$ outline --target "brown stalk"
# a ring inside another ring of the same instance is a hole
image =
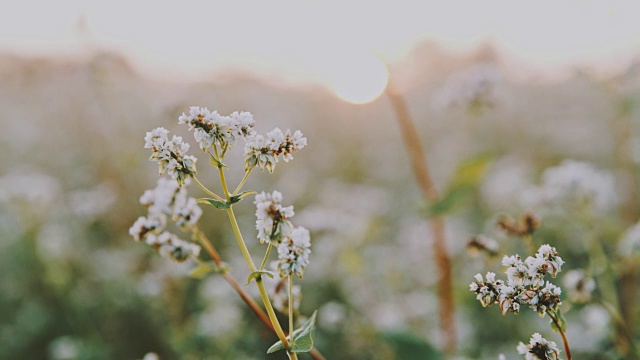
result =
[[[269,329],[275,333],[274,328],[266,313],[261,308],[235,279],[232,275],[227,272],[223,272],[223,276],[226,280],[255,314]],[[220,268],[224,267],[225,265],[216,249],[206,236],[202,233],[200,229],[196,228],[194,232],[200,243],[205,249],[216,265]],[[324,356],[315,348],[312,348],[309,353],[315,360],[326,360]]]
[[[433,242],[434,258],[438,271],[437,287],[438,291],[440,328],[444,339],[444,350],[450,354],[455,351],[456,343],[456,334],[454,312],[455,314],[452,284],[451,261],[446,248],[444,221],[440,215],[428,218],[432,234]],[[417,130],[414,125],[404,98],[389,84],[386,90],[387,95],[391,103],[401,130],[403,139],[412,164],[413,171],[425,201],[432,203],[438,201],[439,197],[429,172],[426,159]]]

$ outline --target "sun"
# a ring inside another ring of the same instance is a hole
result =
[[[330,69],[328,69],[328,80],[331,88],[338,97],[350,103],[357,104],[363,104],[371,102],[380,96],[387,86],[389,75],[386,67],[380,59],[372,53],[362,52],[350,54],[333,63]]]

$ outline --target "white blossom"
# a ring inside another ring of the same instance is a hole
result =
[[[258,134],[254,134],[247,139],[245,145],[245,170],[256,166],[262,170],[267,169],[272,173],[278,160],[278,156],[282,155],[283,160],[286,162],[293,159],[292,153],[301,149],[306,146],[307,140],[300,131],[295,131],[292,135],[290,129],[283,133],[279,128],[276,128],[268,133],[266,137]]]
[[[188,176],[196,173],[195,163],[198,160],[194,157],[185,153],[189,150],[189,144],[183,142],[181,137],[174,135],[170,141],[168,137],[168,130],[161,127],[148,132],[145,137],[145,148],[150,148],[153,152],[149,160],[154,160],[158,162],[159,166],[159,174],[161,175],[167,172],[171,178],[175,179],[181,187]]]
[[[295,215],[293,206],[282,206],[282,194],[276,190],[271,193],[267,193],[263,192],[255,196],[254,204],[256,205],[256,229],[259,231],[257,236],[262,243],[267,241],[278,244],[284,238],[290,235],[293,227],[289,219]]]
[[[166,217],[162,214],[149,214],[149,216],[147,217],[142,216],[138,218],[130,228],[129,233],[136,241],[140,241],[144,239],[148,236],[153,233],[158,233],[163,230],[166,224]]]
[[[266,139],[262,135],[256,134],[246,141],[244,149],[245,161],[245,170],[255,167],[257,167],[262,170],[266,169],[271,173],[273,173],[277,162],[277,158],[274,151],[270,149]]]
[[[278,269],[281,276],[291,275],[294,274],[301,278],[303,277],[304,268],[309,264],[309,256],[311,252],[310,247],[310,238],[309,231],[302,227],[297,227],[292,231],[290,236],[283,239],[281,243],[278,247]]]
[[[194,130],[194,137],[203,151],[207,151],[212,145],[216,144],[222,148],[225,148],[236,143],[240,139],[249,137],[254,133],[253,128],[255,122],[252,115],[247,112],[235,112],[229,116],[222,116],[216,111],[211,112],[206,108],[194,106],[190,108],[188,115],[184,113],[178,118],[178,123],[188,125],[190,130]]]
[[[182,240],[172,233],[165,231],[154,238],[152,243],[147,242],[153,247],[158,250],[161,255],[166,258],[175,262],[183,262],[190,257],[197,257],[200,252],[200,248],[198,245]]]
[[[486,107],[492,107],[500,100],[496,89],[502,80],[502,73],[495,65],[487,63],[475,65],[451,76],[442,88],[437,91],[433,99],[433,104],[436,109],[442,109],[450,107],[462,107],[471,110],[476,110]]]
[[[558,360],[560,351],[555,342],[546,340],[538,333],[534,333],[531,338],[529,344],[525,344],[520,342],[517,348],[518,353],[524,355],[526,360]]]
[[[498,298],[500,294],[500,290],[503,286],[503,281],[495,279],[495,273],[489,271],[486,275],[486,282],[483,278],[481,274],[476,274],[474,277],[477,281],[470,284],[470,291],[477,293],[477,300],[479,300],[484,307],[489,306],[497,302]]]
[[[595,281],[591,278],[586,276],[583,270],[578,269],[576,270],[571,270],[566,273],[562,279],[566,291],[571,302],[576,303],[585,303],[590,301],[593,292],[596,286]]]

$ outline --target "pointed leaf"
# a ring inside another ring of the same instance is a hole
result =
[[[309,352],[313,346],[315,334],[315,325],[317,310],[312,315],[302,327],[294,332],[294,341],[290,351],[293,353],[300,353]]]
[[[262,275],[266,275],[271,278],[273,279],[275,274],[273,272],[265,270],[260,270],[262,271],[255,271],[251,273],[248,277],[248,279],[245,285],[246,286],[250,284],[252,280],[262,276]]]
[[[217,159],[215,158],[213,154],[209,153],[210,155],[210,162],[214,167],[223,168],[229,168],[226,165]]]
[[[274,344],[267,350],[267,354],[270,354],[280,350],[284,349],[284,346],[281,341],[279,341]]]
[[[212,205],[218,209],[224,210],[230,208],[230,206],[225,202],[210,198],[201,198],[196,200],[197,203],[209,204]]]
[[[234,204],[238,202],[244,198],[244,197],[257,193],[254,191],[246,191],[231,197],[229,202],[231,203],[229,204]]]
[[[291,344],[290,351],[293,353],[303,353],[308,352],[312,349],[314,341],[315,333],[315,324],[317,312],[315,310],[311,317],[298,329],[293,332],[293,344]],[[269,354],[285,348],[281,341],[278,341],[269,348],[267,352]]]
[[[561,331],[566,333],[568,326],[566,320],[563,316],[561,310],[558,308],[555,313],[555,317],[560,327],[552,320],[551,319],[550,326],[551,328],[554,332],[559,333]]]

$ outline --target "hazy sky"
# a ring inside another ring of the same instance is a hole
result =
[[[8,49],[15,52],[64,54],[77,53],[83,38],[77,31],[82,18],[91,44],[122,50],[146,73],[165,77],[194,78],[219,69],[228,64],[297,81],[316,80],[323,81],[356,71],[362,64],[378,56],[389,61],[403,55],[416,41],[432,38],[449,50],[464,53],[487,41],[493,42],[500,52],[521,69],[536,72],[554,72],[575,65],[607,70],[623,68],[640,53],[640,1],[585,1],[575,0],[522,2],[513,0],[451,1],[356,1],[336,0],[310,1],[186,1],[176,2],[121,0],[102,1],[78,0],[38,1],[22,0],[3,3],[0,13],[0,50]]]

